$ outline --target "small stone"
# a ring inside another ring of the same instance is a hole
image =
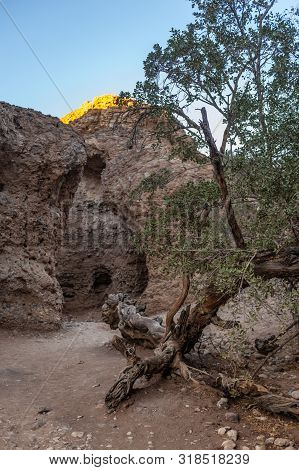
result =
[[[191,406],[188,404],[186,404],[185,407],[188,408]]]
[[[286,450],[296,450],[294,447],[290,446],[289,446],[284,449]]]
[[[246,446],[242,446],[241,449],[242,450],[250,450],[250,448]]]
[[[132,432],[130,430],[128,433],[127,431],[127,436],[131,436],[132,434]]]
[[[227,431],[227,436],[232,440],[236,442],[238,438],[238,432],[236,430],[230,429],[232,430]]]
[[[225,451],[226,450],[231,450],[235,449],[236,445],[236,442],[232,441],[234,440],[227,440],[222,443],[222,446]]]
[[[289,444],[289,440],[284,438],[276,438],[274,441],[274,445],[280,447],[287,447]]]
[[[263,444],[259,445],[256,445],[255,448],[257,450],[265,450],[266,449],[265,445],[261,445]]]
[[[76,417],[78,418],[76,419],[81,419],[85,416],[82,415],[80,415]]]
[[[266,439],[265,442],[266,445],[272,445],[274,442],[275,438],[274,437],[270,437]]]
[[[200,412],[201,411],[200,408],[197,407],[193,410],[196,412]]]
[[[227,427],[222,427],[220,428],[219,428],[217,432],[219,436],[220,435],[225,435],[227,431],[229,428]]]
[[[299,400],[299,390],[295,390],[295,391],[290,392],[290,396],[295,399],[298,400]]]
[[[232,412],[226,412],[225,415],[225,419],[231,422],[238,422],[240,421],[240,417],[238,413]]]
[[[223,398],[220,399],[217,403],[217,407],[221,409],[223,408],[227,409],[228,407],[228,399],[223,397]]]
[[[41,407],[39,408],[37,413],[40,414],[47,414],[52,411],[52,409],[48,407],[42,406],[44,407]]]
[[[75,438],[82,438],[84,436],[84,432],[72,432],[71,436]]]
[[[261,442],[265,442],[265,436],[263,435],[258,435],[256,438],[256,440]]]

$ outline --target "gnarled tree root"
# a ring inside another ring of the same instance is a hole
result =
[[[156,374],[172,370],[178,373],[187,380],[192,380],[190,369],[183,361],[184,354],[190,352],[200,337],[204,328],[215,319],[218,309],[230,298],[232,294],[216,294],[213,288],[207,288],[202,302],[196,304],[193,308],[189,305],[182,309],[176,323],[172,322],[169,331],[165,335],[165,329],[162,325],[161,319],[144,317],[141,310],[133,303],[129,303],[127,299],[116,298],[105,312],[112,312],[113,316],[106,314],[110,318],[114,318],[115,328],[118,326],[124,338],[154,349],[154,355],[141,361],[132,350],[130,343],[117,347],[126,357],[129,365],[122,371],[118,379],[108,392],[105,400],[106,406],[110,409],[115,409],[132,392],[135,382],[142,377],[149,378]],[[251,380],[243,379],[236,380],[223,376],[213,378],[213,374],[208,374],[213,381],[213,385],[221,389],[230,396],[246,397],[250,396],[254,398],[256,404],[275,413],[286,413],[293,417],[298,417],[299,401],[276,396],[269,393],[267,389]],[[284,406],[281,400],[286,400]]]
[[[106,406],[110,409],[116,408],[124,399],[128,397],[132,390],[135,383],[140,377],[144,376],[148,379],[155,374],[163,372],[167,368],[171,366],[177,351],[175,344],[168,344],[163,350],[155,356],[148,358],[144,360],[140,360],[134,364],[125,368],[121,373],[117,381],[110,389],[106,396],[105,400]]]

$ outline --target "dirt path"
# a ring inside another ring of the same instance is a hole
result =
[[[124,359],[106,344],[113,335],[105,324],[91,323],[67,323],[59,333],[43,334],[25,334],[9,331],[0,331],[0,449],[196,449],[220,449],[224,437],[217,434],[218,428],[227,425],[239,432],[237,448],[244,446],[255,448],[257,435],[283,437],[292,440],[298,439],[295,423],[283,418],[273,417],[254,410],[244,410],[237,404],[228,410],[240,413],[240,422],[232,423],[225,418],[226,409],[219,409],[216,405],[221,395],[204,385],[195,388],[178,378],[162,379],[139,391],[116,412],[108,414],[103,402],[105,394],[125,364]]]

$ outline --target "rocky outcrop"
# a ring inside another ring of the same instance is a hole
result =
[[[108,294],[121,291],[131,294],[148,304],[147,313],[166,310],[179,288],[178,279],[166,279],[157,261],[154,266],[133,244],[134,233],[141,225],[151,205],[159,204],[162,198],[190,180],[209,177],[210,169],[174,158],[169,159],[173,143],[164,137],[158,140],[154,133],[156,122],[150,119],[143,120],[134,138],[131,133],[137,118],[128,114],[124,117],[123,112],[111,98],[105,110],[106,97],[93,103],[91,108],[67,126],[54,118],[44,116],[40,113],[0,103],[0,322],[0,326],[51,329],[60,326],[63,311],[71,317],[79,317],[86,319],[99,319],[102,305]],[[143,181],[155,174],[163,175],[164,181],[154,195],[136,191]]]
[[[68,314],[83,315],[87,318],[99,318],[101,305],[108,294],[122,291],[139,297],[139,302],[147,302],[147,313],[159,312],[167,309],[180,289],[178,279],[168,278],[162,273],[158,262],[154,264],[136,252],[132,243],[132,235],[141,225],[151,205],[159,204],[165,195],[170,194],[189,181],[210,178],[211,170],[209,165],[199,166],[192,162],[183,162],[178,158],[170,158],[173,144],[169,138],[157,138],[155,132],[156,122],[151,119],[142,120],[136,134],[132,137],[132,132],[138,116],[128,113],[124,114],[124,110],[116,107],[103,109],[103,98],[98,109],[90,105],[87,112],[79,112],[80,118],[71,121],[70,125],[84,138],[88,149],[89,158],[69,216],[64,244],[60,251],[58,259],[58,277],[65,295],[65,309]],[[143,181],[153,175],[161,175],[163,182],[155,193],[137,191]]]
[[[0,326],[51,329],[60,325],[63,300],[61,288],[56,278],[56,261],[57,249],[60,245],[64,221],[81,177],[82,169],[86,159],[86,152],[83,139],[78,136],[71,127],[66,126],[57,119],[45,116],[38,112],[0,103]]]

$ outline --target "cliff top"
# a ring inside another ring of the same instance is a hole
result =
[[[111,94],[104,95],[95,97],[92,101],[85,101],[80,107],[60,118],[63,123],[68,124],[73,121],[81,117],[86,114],[89,110],[94,109],[98,109],[100,110],[119,106],[119,96]],[[127,103],[128,106],[132,105],[132,100],[128,100]]]

